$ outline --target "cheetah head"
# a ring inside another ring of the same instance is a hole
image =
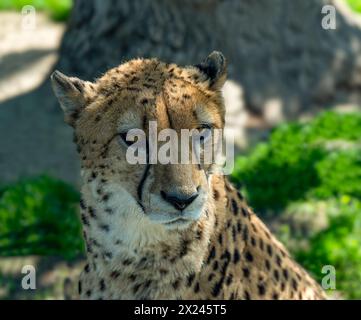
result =
[[[58,71],[54,72],[51,77],[53,89],[65,114],[65,121],[74,128],[75,140],[80,156],[83,178],[86,184],[90,185],[95,199],[107,210],[119,212],[126,207],[131,207],[132,219],[145,220],[154,224],[161,225],[168,229],[185,228],[200,218],[206,209],[207,202],[211,196],[209,190],[211,176],[210,165],[179,163],[175,164],[149,163],[149,149],[145,151],[147,158],[147,163],[128,163],[127,152],[134,142],[129,142],[127,135],[131,129],[140,129],[145,133],[143,137],[137,137],[136,142],[143,139],[146,147],[149,146],[149,127],[151,122],[156,123],[157,133],[164,129],[172,129],[180,138],[182,129],[198,129],[200,133],[205,129],[223,129],[225,113],[221,90],[226,78],[226,61],[221,53],[213,52],[202,62],[195,66],[180,67],[174,64],[167,64],[154,59],[138,59],[132,60],[106,72],[100,79],[93,83],[66,76]],[[158,150],[167,142],[162,140],[157,146]]]

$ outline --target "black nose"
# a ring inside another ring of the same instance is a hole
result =
[[[199,193],[197,192],[196,192],[191,195],[172,193],[167,193],[161,190],[161,194],[162,198],[174,206],[176,209],[181,210],[185,209],[188,205],[189,205],[198,197]]]

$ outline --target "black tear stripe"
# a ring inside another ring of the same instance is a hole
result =
[[[143,174],[140,182],[137,189],[138,201],[137,201],[141,208],[142,208],[143,212],[145,212],[144,207],[141,201],[142,201],[142,191],[150,169],[151,165],[149,162],[149,141],[147,138],[146,145],[146,158],[147,162],[146,167]]]
[[[141,180],[138,186],[137,191],[138,196],[139,200],[140,203],[142,199],[142,190],[146,179],[148,175],[151,164],[150,166],[149,162],[146,166],[146,167]]]

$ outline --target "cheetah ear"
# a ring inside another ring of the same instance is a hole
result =
[[[68,77],[62,73],[57,70],[52,73],[51,78],[52,87],[55,94],[57,98],[64,113],[65,122],[73,126],[76,119],[81,109],[85,107],[86,103],[86,82],[80,79],[73,77]]]
[[[209,81],[209,85],[210,89],[216,90],[221,89],[224,84],[226,80],[227,74],[227,63],[225,58],[222,53],[217,51],[214,51],[208,55],[208,57],[199,64],[195,65],[199,70],[206,75]]]

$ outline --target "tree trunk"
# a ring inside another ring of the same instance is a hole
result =
[[[340,102],[349,102],[360,103],[361,71],[361,22],[353,26],[341,1],[333,0],[256,0],[131,0],[113,1],[91,0],[76,0],[74,10],[61,46],[61,56],[58,67],[64,71],[88,79],[98,77],[109,68],[134,57],[154,57],[183,64],[197,63],[212,50],[221,50],[229,60],[229,78],[243,87],[245,107],[256,114],[268,116],[269,111],[280,112],[282,117],[291,118],[321,107],[328,107]],[[325,4],[335,5],[337,9],[336,30],[326,30],[321,27],[321,21],[324,15],[320,12]]]

